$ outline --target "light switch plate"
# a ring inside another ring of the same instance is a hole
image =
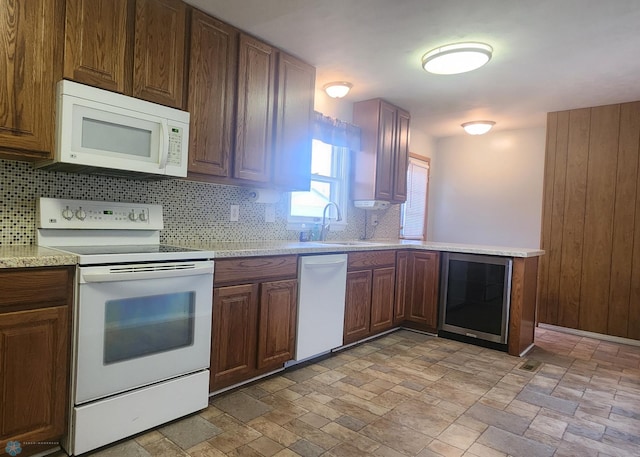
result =
[[[232,222],[235,222],[239,220],[239,205],[231,205],[230,208],[230,219],[228,219]]]

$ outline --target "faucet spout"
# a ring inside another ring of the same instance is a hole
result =
[[[323,212],[322,226],[321,237],[321,241],[325,241],[330,228],[330,218],[327,218],[327,209],[331,206],[335,207],[336,211],[336,221],[341,221],[342,219],[341,212],[339,206],[334,202],[330,202],[325,205]]]

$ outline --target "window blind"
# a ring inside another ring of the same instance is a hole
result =
[[[412,239],[423,239],[425,232],[425,215],[427,200],[427,191],[429,171],[429,165],[427,162],[411,158],[409,162],[407,180],[407,199],[402,208],[402,237]]]

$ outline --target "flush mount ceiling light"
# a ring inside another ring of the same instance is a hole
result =
[[[343,81],[336,82],[332,82],[327,84],[322,87],[328,95],[333,98],[341,98],[345,97],[353,86],[351,83]]]
[[[428,72],[436,74],[449,75],[462,73],[474,70],[483,66],[490,60],[492,56],[493,48],[488,44],[472,42],[465,42],[441,46],[426,53],[422,58],[422,67]]]
[[[477,121],[468,122],[461,124],[466,133],[473,135],[481,135],[486,133],[495,125],[494,121],[483,120]]]

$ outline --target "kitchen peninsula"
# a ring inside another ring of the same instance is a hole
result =
[[[534,337],[538,257],[544,254],[543,250],[536,249],[478,245],[455,243],[429,242],[409,240],[376,240],[367,241],[292,242],[288,241],[244,242],[210,242],[190,244],[189,247],[213,251],[216,259],[266,256],[299,255],[344,252],[349,253],[364,252],[395,251],[398,257],[396,263],[395,300],[392,311],[394,315],[393,325],[410,327],[436,334],[438,325],[437,321],[439,276],[439,252],[449,252],[513,258],[512,284],[510,284],[511,300],[509,312],[508,353],[515,356],[521,356],[533,347]],[[410,308],[417,305],[411,286],[405,283],[405,275],[413,275],[413,284],[417,287],[425,287],[424,276],[430,275],[430,291],[418,290],[420,306],[425,306],[429,309],[421,309],[416,320],[420,325],[412,325],[412,319],[404,315],[404,307]],[[406,259],[402,253],[438,253],[435,265],[422,265],[414,272],[405,270]],[[405,293],[401,293],[400,288],[405,288]],[[398,319],[398,313],[403,314]]]

